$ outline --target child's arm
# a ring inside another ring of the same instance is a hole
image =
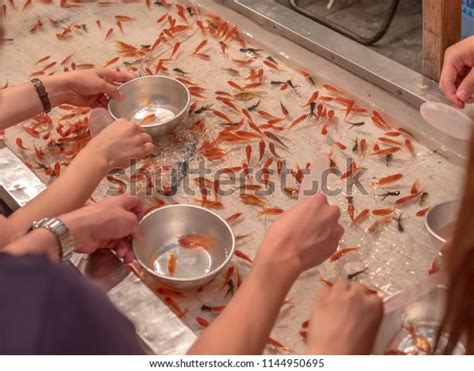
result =
[[[110,169],[128,167],[133,159],[141,159],[151,154],[154,148],[151,137],[142,131],[140,127],[125,120],[121,119],[112,124],[102,131],[97,137],[93,138],[71,163],[65,172],[37,197],[11,215],[9,219],[11,226],[8,240],[10,241],[24,234],[35,220],[45,217],[57,216],[71,211],[83,206],[89,198],[99,183]]]

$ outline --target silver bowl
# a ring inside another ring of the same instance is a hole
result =
[[[461,204],[459,200],[441,203],[431,208],[428,212],[425,218],[425,226],[430,234],[434,245],[440,249],[446,242],[446,235],[449,235],[450,226],[453,226],[457,219],[459,210]]]
[[[378,355],[389,354],[398,354],[393,351],[403,352],[407,354],[425,354],[424,350],[431,348],[427,354],[437,352],[433,348],[445,313],[447,289],[444,283],[445,279],[442,275],[429,282],[431,278],[421,283],[408,288],[387,298],[384,303],[386,313],[378,333],[373,353]],[[414,327],[416,336],[422,337],[430,345],[427,347],[418,347],[412,334],[406,329],[410,324]],[[448,334],[444,333],[440,337],[439,350],[447,345]],[[464,354],[465,350],[464,345],[460,342],[455,349],[454,354]]]
[[[145,131],[155,138],[165,135],[184,121],[187,115],[191,100],[191,95],[187,87],[177,80],[164,76],[147,76],[134,79],[120,86],[119,91],[124,95],[124,99],[120,100],[110,100],[108,105],[109,111],[114,119],[124,118],[139,125],[145,117],[154,114],[156,119],[148,124],[142,126]]]
[[[179,289],[188,289],[201,286],[211,281],[227,264],[233,256],[235,248],[235,238],[231,229],[227,222],[218,215],[204,208],[192,205],[171,205],[156,210],[146,215],[141,222],[141,228],[145,238],[139,241],[133,241],[133,248],[136,259],[145,270],[155,277],[163,284],[169,287]],[[213,249],[189,248],[182,248],[177,240],[182,236],[192,234],[202,234],[214,237],[218,243]],[[168,264],[169,254],[175,254],[177,262],[174,274],[170,275],[168,271]]]

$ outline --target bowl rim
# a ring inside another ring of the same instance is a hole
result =
[[[203,275],[191,278],[184,278],[165,276],[151,269],[143,262],[138,257],[136,253],[136,244],[134,239],[132,242],[132,247],[135,257],[138,262],[146,271],[154,276],[171,282],[182,283],[189,283],[211,277],[219,272],[227,265],[234,255],[236,247],[235,236],[229,224],[218,214],[208,209],[196,205],[186,204],[176,204],[174,205],[168,205],[152,211],[145,215],[144,215],[139,224],[141,225],[145,220],[154,214],[170,208],[182,207],[199,209],[209,213],[223,222],[229,232],[232,239],[232,244],[229,255],[226,258],[220,265],[211,271]]]
[[[431,214],[437,209],[445,204],[460,203],[462,202],[459,200],[450,200],[452,201],[447,201],[439,203],[430,208],[425,217],[424,224],[426,229],[428,230],[429,234],[440,242],[444,244],[448,241],[447,240],[438,235],[433,229],[428,221]]]
[[[187,101],[183,109],[173,118],[168,121],[158,124],[144,125],[143,128],[149,128],[158,127],[169,124],[172,121],[186,113],[190,106],[191,102],[191,94],[188,88],[185,84],[174,78],[162,75],[155,75],[151,76],[143,76],[137,77],[124,83],[118,87],[119,92],[123,87],[136,81],[143,79],[161,79],[170,80],[176,83],[184,88],[186,92],[187,96]],[[112,111],[111,106],[112,99],[110,99],[107,105],[108,111],[115,121],[121,118],[116,117]]]

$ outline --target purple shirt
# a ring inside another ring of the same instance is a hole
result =
[[[17,257],[0,252],[0,354],[17,355],[131,355],[144,354],[132,323],[116,309],[104,292],[89,282],[77,271],[66,264],[51,264],[45,256],[30,255]]]

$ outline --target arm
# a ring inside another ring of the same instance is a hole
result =
[[[12,214],[9,219],[12,226],[9,241],[25,233],[33,221],[45,217],[51,217],[66,213],[83,206],[99,183],[111,168],[125,168],[129,166],[131,160],[143,158],[151,154],[154,149],[151,137],[145,133],[138,126],[121,118],[103,130],[98,136],[93,138],[71,163],[65,172],[44,191],[24,207]]]
[[[73,239],[76,252],[89,254],[104,246],[115,250],[118,257],[128,262],[132,261],[133,255],[130,249],[128,237],[131,236],[137,239],[142,239],[138,221],[143,212],[140,200],[135,197],[125,195],[117,197],[112,197],[99,203],[82,208],[58,217],[67,227]],[[59,258],[59,245],[54,235],[46,229],[40,228],[29,233],[5,246],[2,251],[17,256],[29,254],[46,254],[52,262],[57,262]]]
[[[0,117],[0,127],[4,129],[23,121],[43,112],[43,106],[32,83],[28,82],[20,85],[0,90],[0,100],[1,104]],[[59,105],[64,103],[64,96],[62,92],[64,89],[64,84],[58,76],[53,75],[42,80],[50,99],[52,107]]]
[[[56,216],[65,213],[83,206],[99,183],[111,168],[128,168],[130,159],[140,159],[147,156],[153,151],[154,147],[150,136],[146,134],[137,126],[123,120],[118,120],[91,140],[60,177],[36,198],[23,208],[14,213],[10,218],[8,231],[9,236],[3,237],[0,246],[24,234],[33,221],[40,218]],[[104,93],[114,98],[120,98],[117,88],[109,82],[123,82],[130,79],[131,75],[108,70],[100,69],[69,72],[46,77],[43,81],[53,106],[66,102],[78,106],[100,106],[107,102]],[[32,84],[28,83],[1,91],[0,125],[9,126],[28,118],[42,111],[42,105]]]
[[[274,222],[263,242],[257,257],[249,274],[225,310],[203,333],[189,351],[189,354],[261,354],[286,296],[293,283],[302,272],[323,262],[334,252],[343,233],[343,229],[338,223],[340,212],[337,207],[329,206],[325,196],[319,194],[301,200],[291,209]]]
[[[40,255],[44,254],[53,262],[59,262],[59,245],[54,235],[45,229],[38,229],[26,235],[22,238],[15,241],[5,247],[2,251],[17,256],[31,254]]]
[[[14,229],[11,234],[11,240],[23,235],[31,225],[33,221],[46,217],[53,217],[73,210],[83,206],[108,171],[108,165],[106,160],[103,156],[93,157],[94,152],[86,148],[78,154],[64,173],[41,193],[26,205],[18,210],[10,216],[9,220]]]
[[[120,99],[120,94],[115,86],[109,82],[126,82],[132,78],[130,75],[113,71],[102,69],[97,70],[90,70],[76,71],[56,74],[48,77],[41,78],[49,97],[52,108],[65,103],[80,106],[85,106],[94,107],[106,105],[107,101],[104,93],[115,99]],[[4,129],[23,121],[43,112],[43,106],[32,83],[28,82],[20,85],[0,90],[0,101],[1,105],[0,114],[0,128]]]
[[[262,264],[256,263],[229,304],[223,312],[199,338],[187,354],[261,354],[264,348],[287,293],[296,279],[295,272],[290,269],[280,269]]]

